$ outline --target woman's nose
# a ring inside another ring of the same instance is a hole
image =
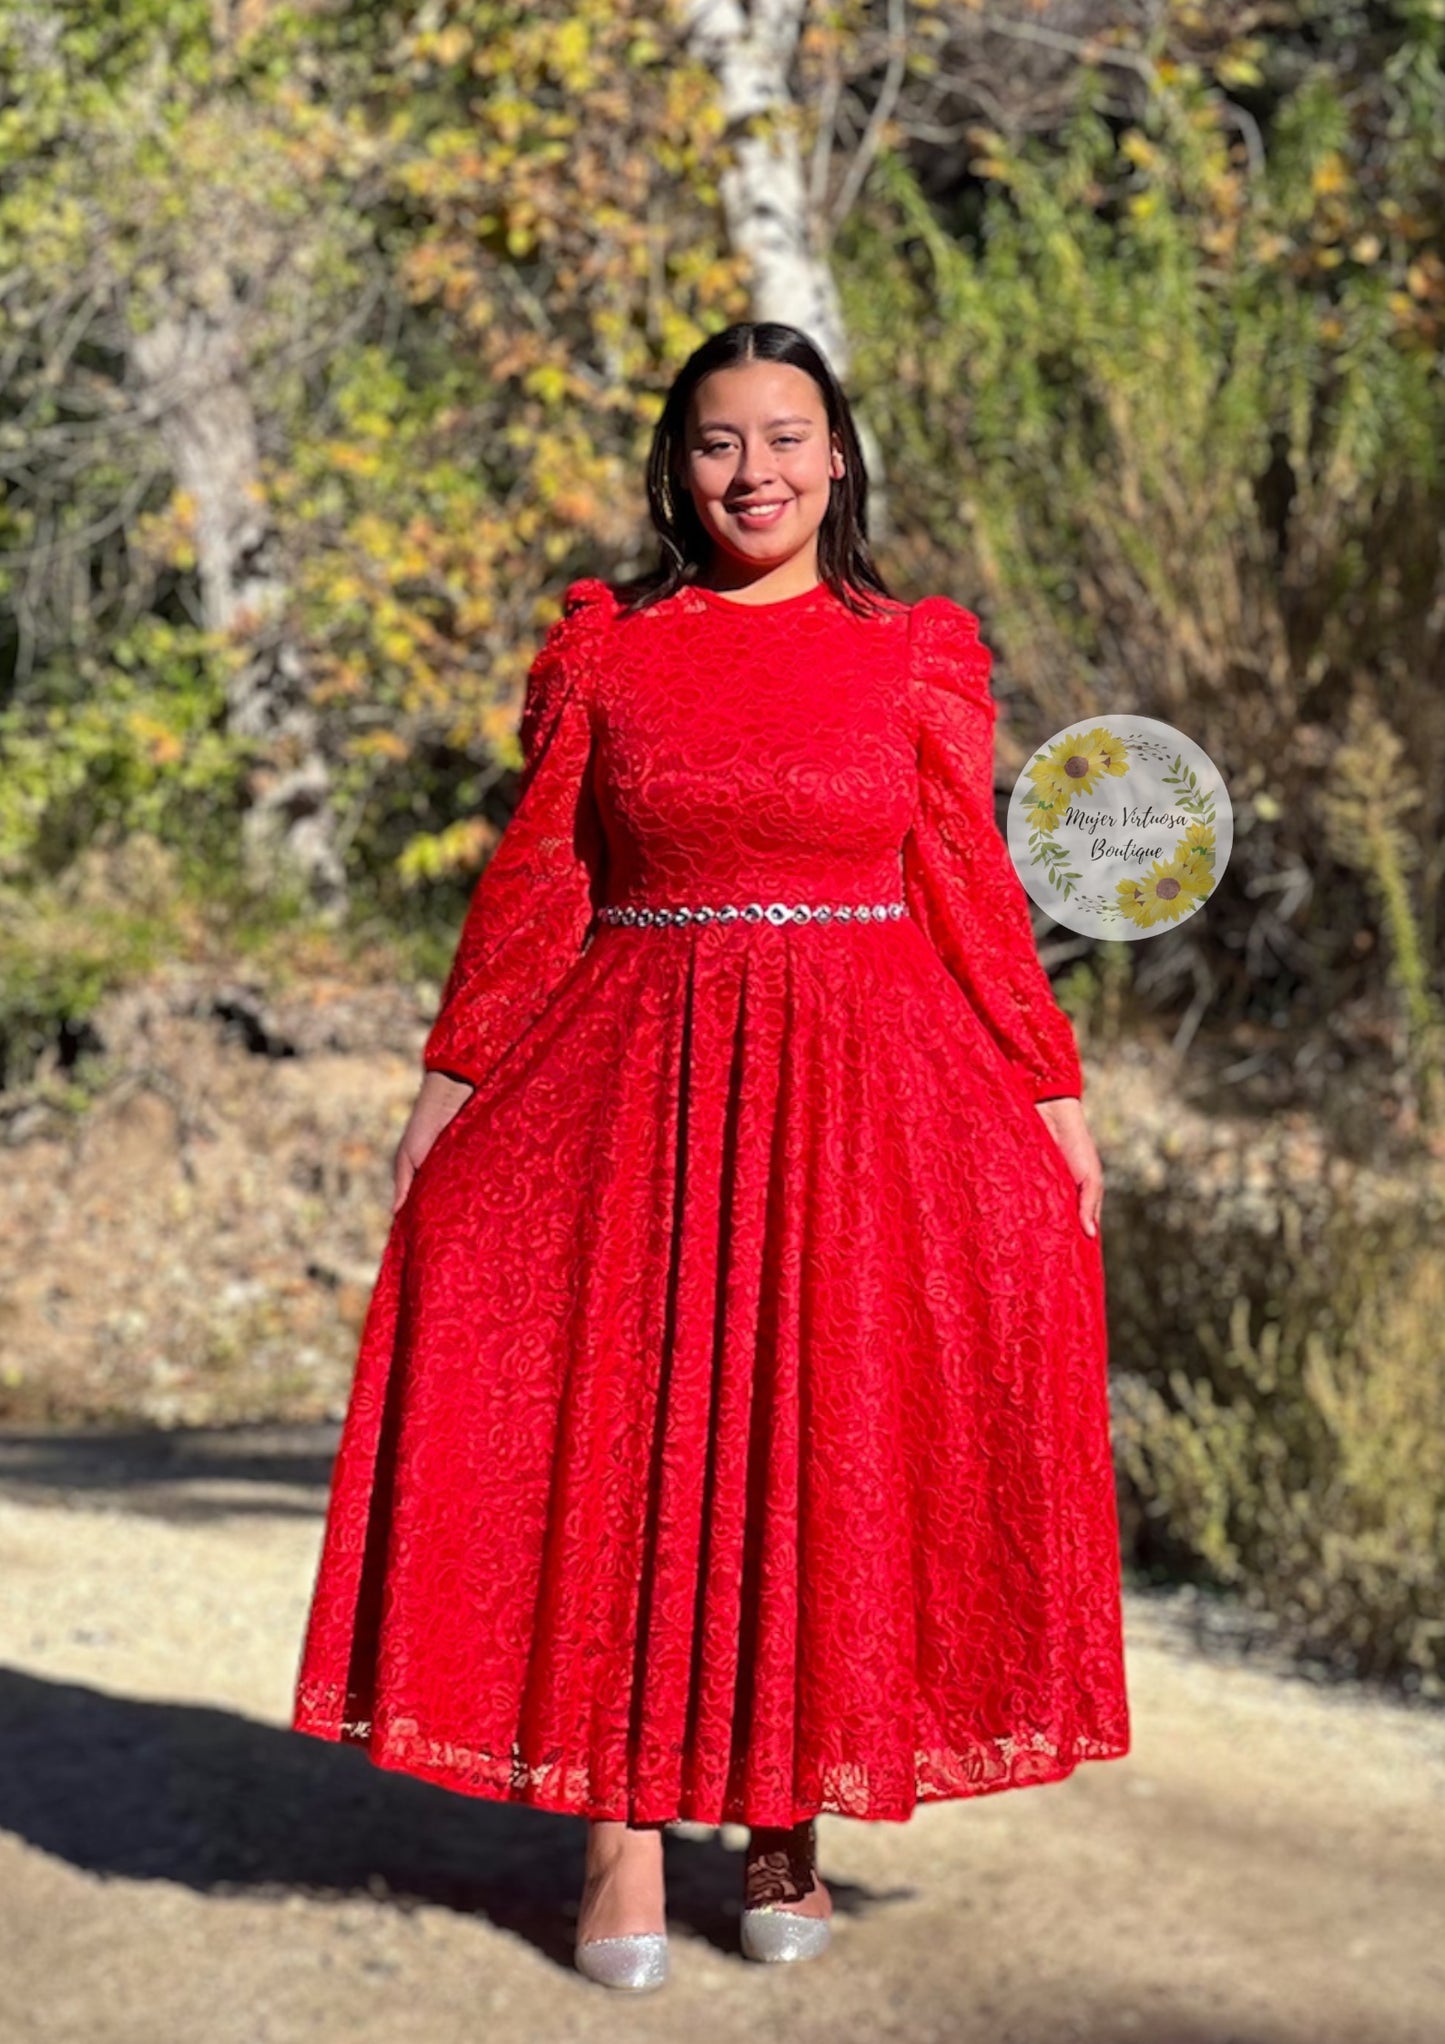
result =
[[[741,450],[735,479],[752,486],[773,476],[774,470],[768,446],[764,443],[756,447],[750,447],[745,443]]]

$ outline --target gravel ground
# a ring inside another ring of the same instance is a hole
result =
[[[0,2039],[5,2044],[473,2044],[558,2044],[608,2037],[846,2044],[1062,2044],[1438,2044],[1445,2035],[1445,1713],[1303,1679],[1223,1635],[1201,1641],[1188,1597],[1131,1589],[1126,1600],[1135,1751],[1057,1784],[921,1809],[906,1826],[820,1821],[820,1857],[839,1906],[834,1948],[817,1966],[760,1969],[735,1952],[741,1833],[688,1826],[667,1837],[674,1976],[664,1992],[632,2002],[585,1983],[568,1964],[583,1841],[579,1822],[447,1794],[285,1729],[335,1429],[314,1426],[163,1437],[0,1437]]]

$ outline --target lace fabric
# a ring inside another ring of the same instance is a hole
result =
[[[1070,1174],[1033,1103],[1084,1090],[1076,1042],[1036,955],[1026,898],[993,815],[991,668],[972,613],[941,597],[860,619],[823,587],[768,606],[687,590],[629,619],[603,582],[575,582],[527,680],[520,801],[475,891],[423,1060],[476,1087],[425,1161],[386,1244],[340,1443],[295,1698],[295,1729],[364,1745],[376,1761],[468,1792],[640,1823],[684,1818],[788,1829],[821,1811],[902,1820],[919,1802],[1041,1782],[1128,1750],[1101,1245],[1081,1232]],[[639,927],[599,920],[602,905],[664,901],[886,902],[903,893],[902,919]]]
[[[922,927],[1008,1057],[1014,1060],[1035,1097],[1082,1097],[1084,1081],[1072,1026],[1058,1005],[1036,953],[1025,890],[994,817],[992,768],[997,707],[989,690],[992,656],[979,638],[977,618],[945,598],[928,598],[912,608],[913,665],[919,714],[918,804],[904,851],[907,901]]]
[[[750,1909],[792,1904],[806,1899],[816,1886],[817,1868],[816,1827],[812,1820],[786,1831],[758,1828],[751,1833],[745,1857],[743,1907]]]

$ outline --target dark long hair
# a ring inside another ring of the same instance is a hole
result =
[[[707,338],[689,357],[671,384],[653,434],[646,470],[646,485],[651,521],[660,541],[659,565],[635,579],[614,586],[627,615],[645,608],[695,581],[714,547],[680,478],[689,404],[696,386],[713,371],[754,360],[779,362],[804,370],[823,394],[830,433],[837,436],[844,458],[844,475],[832,479],[828,505],[818,531],[818,564],[820,577],[851,610],[868,616],[879,606],[867,600],[867,591],[892,601],[892,595],[873,559],[866,534],[867,475],[861,446],[847,397],[820,348],[800,329],[780,322],[739,322]]]

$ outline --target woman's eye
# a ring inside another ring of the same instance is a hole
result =
[[[729,442],[713,442],[703,444],[702,452],[709,456],[729,451],[733,444]],[[800,436],[785,435],[778,438],[773,444],[780,445],[793,445],[800,444]]]

